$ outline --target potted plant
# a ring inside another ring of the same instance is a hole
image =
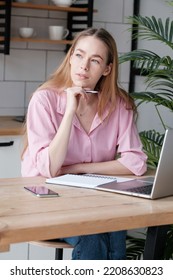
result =
[[[139,133],[143,144],[144,150],[148,156],[148,166],[151,168],[156,168],[158,163],[159,158],[164,136],[164,131],[169,127],[162,115],[159,108],[163,107],[173,114],[173,59],[168,55],[160,56],[157,52],[146,49],[136,49],[127,53],[126,53],[119,57],[119,63],[122,63],[130,61],[132,64],[132,71],[136,71],[140,75],[145,76],[145,80],[146,90],[139,92],[130,92],[130,93],[136,101],[137,107],[144,103],[152,102],[154,106],[163,129],[162,133],[153,129],[146,131],[142,131]],[[128,18],[133,27],[133,34],[132,39],[134,40],[138,39],[147,40],[156,40],[160,44],[165,44],[173,52],[173,22],[169,17],[164,21],[160,18],[155,18],[154,16],[148,17],[144,17],[140,15],[135,15]],[[127,237],[127,257],[131,259],[140,259],[143,251],[145,240],[145,232],[141,238]],[[168,259],[173,258],[173,252],[172,248],[173,238],[173,228],[172,226],[168,234],[167,245],[164,258]],[[173,0],[168,3],[173,6]],[[171,251],[170,248],[170,242],[171,244]]]

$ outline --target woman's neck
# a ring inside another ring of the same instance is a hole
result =
[[[98,96],[95,94],[88,94],[87,99],[85,99],[81,98],[79,102],[79,103],[76,114],[81,116],[85,115],[89,115],[87,114],[91,113],[95,115],[97,111],[98,101]]]

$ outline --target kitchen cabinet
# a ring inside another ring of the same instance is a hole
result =
[[[20,173],[21,167],[20,161],[21,162],[20,154],[22,142],[22,140],[21,136],[17,135],[9,135],[7,136],[0,136],[0,178],[10,178],[17,177],[21,176],[21,171]]]
[[[10,42],[10,35],[11,11],[11,0],[4,1],[0,0],[0,53],[9,54]]]
[[[19,244],[14,244],[10,246],[10,251],[8,252],[4,252],[0,253],[0,260],[55,260],[55,249],[53,248],[41,247],[27,243],[17,243]],[[64,249],[64,253],[63,255],[65,260],[70,260],[71,258],[72,249]]]
[[[47,247],[43,247],[31,244],[29,244],[28,255],[28,259],[31,260],[55,260],[55,249],[53,248]],[[72,250],[74,249],[69,248],[67,249],[63,249],[63,259],[68,260],[72,259],[71,258]]]
[[[18,244],[14,244],[10,246],[10,251],[8,252],[4,252],[0,253],[0,260],[27,260],[28,258],[28,245],[29,247],[28,243],[20,243]]]
[[[22,140],[20,135],[9,135],[7,136],[0,136],[0,178],[9,178],[21,176],[20,169],[20,153]],[[26,260],[28,257],[28,244],[26,243],[20,243],[22,244],[17,244],[11,245],[10,250],[9,252],[4,252],[0,253],[0,260],[19,260],[21,259]]]
[[[10,53],[10,41],[19,42],[34,42],[38,43],[63,44],[67,45],[67,49],[68,49],[74,37],[75,33],[92,26],[93,18],[93,4],[94,0],[88,0],[84,1],[85,3],[76,4],[76,3],[69,7],[63,7],[53,5],[49,5],[33,4],[29,2],[27,3],[12,2],[12,0],[8,0],[4,1],[0,0],[0,18],[3,22],[1,23],[0,42],[0,52],[6,54]],[[28,38],[12,37],[10,36],[11,14],[11,8],[15,8],[22,9],[20,8],[40,10],[54,11],[58,11],[67,12],[67,27],[69,31],[69,34],[66,40],[51,40],[47,38]]]

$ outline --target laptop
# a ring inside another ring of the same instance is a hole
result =
[[[153,199],[161,198],[173,195],[173,129],[167,129],[165,133],[164,139],[160,155],[159,162],[157,168],[156,173],[154,177],[147,177],[143,179],[136,179],[128,181],[122,182],[115,182],[115,181],[98,186],[97,185],[97,190],[101,190],[108,191],[128,195],[140,197],[142,198]]]

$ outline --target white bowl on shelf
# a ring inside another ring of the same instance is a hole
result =
[[[52,1],[55,5],[60,6],[68,7],[72,5],[72,4],[76,2],[76,0],[52,0]]]
[[[19,28],[19,33],[20,37],[24,38],[28,38],[33,37],[34,33],[34,28],[28,27],[23,27]]]

